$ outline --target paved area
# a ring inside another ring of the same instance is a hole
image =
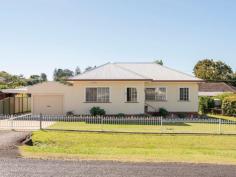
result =
[[[4,132],[0,131],[0,177],[69,177],[236,177],[236,166],[230,165],[220,165],[198,164],[172,163],[124,163],[105,161],[74,161],[52,160],[47,160],[27,159],[19,158],[19,154],[16,146],[29,135],[29,132],[22,132],[6,131]]]
[[[126,163],[94,161],[63,161],[41,160],[19,159],[0,159],[0,176],[3,177],[54,177],[236,177],[236,166],[224,166],[201,164],[202,165],[190,164],[164,163]]]
[[[19,145],[26,137],[30,135],[30,132],[25,132],[7,131],[0,131],[0,157],[7,157],[14,158],[19,156],[19,151],[18,153],[17,145]]]
[[[5,120],[0,120],[0,130],[10,130],[12,129],[20,131],[21,130],[26,130],[30,131],[35,130],[39,130],[40,128],[40,122],[36,120],[17,120],[3,119]],[[46,128],[54,124],[56,122],[52,121],[43,121],[42,124],[42,128]]]

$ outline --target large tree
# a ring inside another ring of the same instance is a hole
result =
[[[224,81],[231,80],[233,76],[233,72],[230,66],[221,61],[215,61],[211,59],[205,59],[198,61],[198,62],[195,66],[193,71],[196,77],[207,80],[218,81]]]

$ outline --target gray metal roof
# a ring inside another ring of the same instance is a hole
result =
[[[108,63],[106,64],[98,67],[86,72],[74,77],[69,78],[69,80],[142,80],[163,81],[197,81],[195,82],[202,81],[202,80],[188,74],[183,73],[155,63]]]

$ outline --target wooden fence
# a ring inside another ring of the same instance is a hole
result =
[[[0,114],[17,114],[21,113],[30,112],[31,110],[31,98],[29,97],[25,97],[26,96],[22,97],[8,97],[1,100],[0,101]]]

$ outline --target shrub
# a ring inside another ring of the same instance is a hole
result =
[[[165,117],[170,114],[169,113],[165,108],[160,108],[159,111],[159,116]]]
[[[205,96],[203,96],[199,98],[199,112],[202,114],[208,113],[207,112],[210,108],[214,108],[214,99],[211,97]]]
[[[105,110],[100,108],[101,107],[92,107],[90,110],[90,114],[93,116],[98,116],[105,115],[106,114]]]
[[[230,97],[225,97],[222,104],[222,110],[224,115],[232,115],[236,114],[236,96],[228,96]]]
[[[119,113],[118,112],[117,117],[124,117],[127,116],[123,113]]]
[[[74,112],[73,111],[69,111],[65,114],[68,116],[73,116],[74,114]]]
[[[186,118],[187,116],[187,114],[185,113],[177,113],[177,116],[180,118]]]

